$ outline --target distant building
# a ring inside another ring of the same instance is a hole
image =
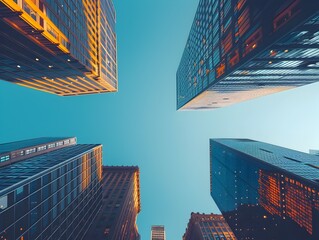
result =
[[[258,97],[275,93],[319,81],[318,19],[319,15],[319,3],[313,0],[269,0],[265,1],[255,0],[200,0],[184,51],[177,72],[177,109],[195,110],[200,109],[212,109],[219,108]]]
[[[209,239],[216,240],[224,239],[231,240],[236,240],[236,239],[232,231],[226,222],[222,215],[212,214],[207,214],[191,213],[191,217],[188,224],[185,234],[183,236],[183,240],[205,240]]]
[[[21,240],[52,239],[61,239],[65,240],[82,239],[101,207],[102,195],[101,185],[102,175],[102,146],[98,144],[76,144],[76,138],[41,138],[9,143],[0,144],[0,239],[7,240],[17,239]]]
[[[153,227],[152,225],[151,232],[151,240],[166,240],[165,230],[164,226],[160,225],[154,225]]]
[[[210,143],[211,161],[211,194],[216,203],[238,240],[250,239],[267,240],[280,240],[284,239],[295,240],[312,240],[319,239],[319,185],[319,161],[317,156],[304,153],[269,144],[247,139],[211,139]]]
[[[117,76],[117,54],[115,26],[116,22],[116,15],[112,0],[89,0],[77,1],[61,0],[57,1],[45,0],[0,0],[0,79],[23,86],[63,96],[68,96],[118,91]]]
[[[139,171],[139,167],[111,167],[103,167],[102,187],[103,195],[102,207],[97,218],[93,223],[85,239],[90,240],[139,240],[140,238],[136,223],[137,215],[140,211],[140,194]]]

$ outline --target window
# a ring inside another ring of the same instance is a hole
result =
[[[45,145],[38,147],[39,148],[36,150],[40,151],[48,149],[47,148],[47,146]]]
[[[30,192],[32,193],[40,189],[41,187],[41,179],[37,179],[30,183]]]
[[[16,202],[19,201],[24,198],[28,195],[28,185],[24,185],[26,186],[22,186],[18,188],[17,188],[15,192],[16,192]]]
[[[13,215],[15,215],[15,219],[18,219],[25,215],[29,210],[28,201],[28,199],[25,199],[14,205],[15,214]]]
[[[50,144],[48,145],[48,149],[53,148],[55,147],[55,143]]]
[[[8,200],[7,196],[4,196],[0,198],[0,209],[2,210],[7,208],[8,206]]]
[[[30,196],[30,209],[32,209],[38,206],[41,201],[41,191],[39,191],[35,193]]]
[[[36,148],[30,148],[32,149],[27,149],[25,152],[26,155],[36,152]]]
[[[0,162],[4,162],[9,160],[10,158],[10,156],[8,155],[4,156],[1,156],[0,158]]]
[[[50,181],[51,177],[50,173],[48,174],[47,174],[44,176],[42,178],[43,185],[48,185],[46,184],[50,183],[51,179]]]
[[[5,229],[14,223],[14,210],[13,208],[9,208],[9,209],[1,213],[0,222],[0,232],[4,231]],[[12,238],[11,238],[9,239],[14,239]]]

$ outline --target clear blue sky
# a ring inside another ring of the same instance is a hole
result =
[[[138,0],[132,1],[116,0],[119,68],[119,93],[76,97],[60,97],[0,81],[0,143],[43,136],[77,136],[80,143],[102,143],[104,147],[104,164],[113,165],[139,165],[141,173],[141,195],[142,211],[138,218],[138,225],[143,240],[150,239],[150,227],[154,224],[165,224],[168,240],[176,240],[181,239],[192,211],[209,213],[218,211],[210,197],[209,180],[209,138],[224,137],[247,137],[307,152],[311,148],[319,149],[319,116],[318,112],[319,100],[319,85],[315,84],[224,108],[213,111],[183,112],[176,112],[175,75],[197,6],[199,0]]]

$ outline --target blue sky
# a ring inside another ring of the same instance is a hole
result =
[[[209,181],[209,138],[226,137],[251,138],[307,152],[309,148],[319,149],[319,115],[317,110],[319,103],[319,85],[315,84],[257,99],[212,111],[176,112],[175,75],[199,0],[142,0],[130,1],[116,0],[119,68],[119,93],[76,97],[60,97],[0,81],[0,143],[43,136],[77,136],[80,143],[102,143],[104,147],[104,164],[113,165],[139,165],[141,173],[141,196],[142,210],[138,218],[138,225],[143,240],[149,239],[151,225],[158,224],[165,225],[168,240],[181,239],[192,211],[209,213],[218,211],[210,196]]]

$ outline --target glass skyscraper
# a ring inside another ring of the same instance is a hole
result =
[[[188,224],[185,234],[183,236],[183,240],[236,240],[235,236],[226,222],[222,215],[213,214],[209,214],[191,213],[191,217]]]
[[[102,177],[102,146],[97,144],[76,144],[76,138],[39,138],[0,145],[0,239],[7,240],[33,240],[82,239],[101,207],[102,195],[101,183]]]
[[[136,222],[138,213],[140,212],[140,195],[139,172],[139,167],[126,167],[109,166],[103,167],[102,188],[102,194],[103,198],[102,203],[102,207],[97,217],[85,238],[87,240],[139,240],[140,238]]]
[[[117,80],[117,52],[115,27],[116,15],[112,0],[62,0],[58,1],[46,0],[0,0],[0,79],[39,90],[65,96],[111,92],[117,91],[118,87]]]
[[[231,104],[282,91],[319,81],[319,51],[318,47],[319,41],[319,5],[317,1],[311,0],[269,0],[265,1],[255,0],[200,0],[180,64],[177,71],[177,109],[213,109],[227,106]]]
[[[294,240],[312,240],[319,239],[319,156],[308,154],[248,139],[210,139],[211,167],[211,194],[232,230],[238,239],[279,240],[285,239]]]

